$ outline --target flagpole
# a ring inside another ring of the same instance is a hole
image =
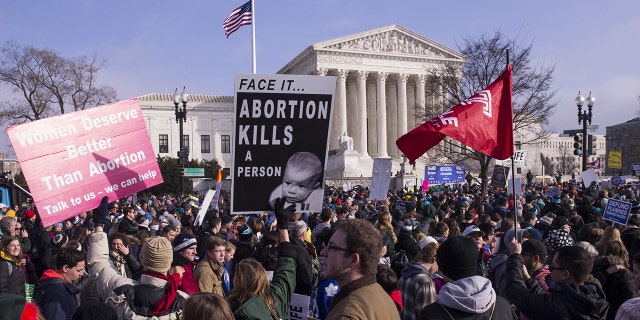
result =
[[[251,24],[252,28],[252,73],[256,75],[256,52],[255,31],[255,18],[256,14],[255,13],[254,0],[250,0],[251,2],[251,14],[252,20]]]
[[[517,235],[518,227],[518,223],[516,207],[517,203],[516,189],[515,180],[515,168],[514,153],[511,156],[511,172],[513,196],[514,200],[513,205],[512,211],[513,209],[514,229],[514,237],[520,244],[523,239],[518,239]],[[507,67],[510,63],[509,50],[508,48],[506,53],[507,63]],[[512,142],[514,145],[513,150],[515,150],[515,138]],[[513,121],[513,114],[512,116],[512,123]],[[524,205],[523,208],[524,210]]]

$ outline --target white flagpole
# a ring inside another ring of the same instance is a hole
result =
[[[256,75],[256,52],[255,31],[255,15],[256,17],[255,11],[254,0],[251,0],[251,4],[252,20],[251,24],[252,28],[252,73]]]

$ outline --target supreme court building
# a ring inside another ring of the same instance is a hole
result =
[[[400,170],[403,158],[395,143],[397,138],[425,121],[416,117],[416,108],[424,108],[426,99],[433,99],[426,89],[430,72],[446,63],[461,66],[466,60],[465,55],[398,25],[392,25],[322,42],[311,45],[277,72],[282,74],[317,75],[331,75],[337,77],[334,111],[332,118],[327,169],[325,174],[328,179],[338,179],[346,177],[371,177],[374,158],[393,158],[393,173]],[[232,168],[233,96],[200,95],[195,94],[190,97],[183,139],[189,149],[191,159],[216,159],[223,168]],[[179,147],[178,128],[173,111],[172,94],[149,94],[140,97],[140,103],[155,152],[161,156],[176,157]],[[414,169],[406,169],[423,178],[425,161],[419,159]]]

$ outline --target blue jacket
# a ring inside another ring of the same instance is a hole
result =
[[[45,319],[71,319],[78,306],[75,296],[77,289],[54,270],[49,269],[45,271],[36,286],[35,295],[35,301]]]

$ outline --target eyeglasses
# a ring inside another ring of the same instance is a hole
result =
[[[550,272],[553,272],[555,270],[565,270],[569,272],[570,273],[572,273],[570,269],[561,267],[554,267],[553,265],[549,265],[548,269],[549,269]]]
[[[332,244],[330,244],[327,246],[327,250],[330,251],[340,251],[350,253],[354,253],[351,250],[344,248],[336,246]]]

